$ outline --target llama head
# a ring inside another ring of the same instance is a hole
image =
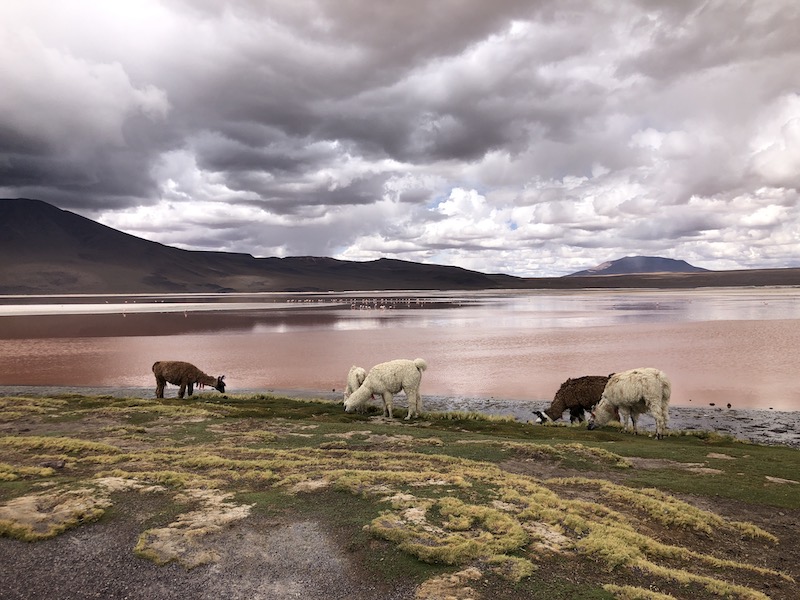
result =
[[[366,387],[362,385],[346,398],[344,402],[344,410],[349,413],[354,411],[365,402],[372,397],[372,391]]]
[[[552,422],[552,419],[547,415],[544,412],[536,410],[538,411],[533,411],[533,412],[536,416],[537,417],[534,422],[540,424],[542,424],[548,422]]]
[[[220,375],[217,379],[213,386],[215,389],[222,393],[223,393],[225,392],[225,388],[224,375]]]
[[[605,395],[603,395],[593,411],[590,414],[587,426],[589,430],[604,426],[618,414],[615,407],[606,399]]]

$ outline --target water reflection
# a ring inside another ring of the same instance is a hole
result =
[[[766,408],[800,409],[800,392],[793,392],[800,348],[800,294],[794,288],[659,291],[591,291],[573,292],[529,291],[457,293],[269,294],[25,298],[0,297],[0,385],[97,385],[152,386],[150,367],[155,360],[182,359],[227,378],[234,394],[236,388],[342,389],[348,368],[355,363],[365,367],[398,357],[424,357],[430,365],[422,386],[425,394],[548,400],[565,378],[589,374],[604,374],[638,366],[658,366],[672,376],[675,404],[728,403]]]

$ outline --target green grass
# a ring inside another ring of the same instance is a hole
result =
[[[796,480],[800,467],[800,451],[786,448],[746,444],[715,435],[672,435],[661,441],[608,429],[591,432],[579,427],[543,427],[472,414],[430,414],[411,421],[345,413],[340,404],[266,396],[222,396],[217,394],[181,400],[121,399],[110,397],[61,396],[55,399],[0,399],[0,420],[39,419],[30,435],[0,437],[5,478],[0,478],[0,503],[38,492],[43,480],[54,490],[70,489],[111,474],[145,485],[159,484],[167,506],[156,508],[143,521],[143,528],[163,527],[188,509],[182,493],[205,488],[235,493],[235,503],[253,505],[253,513],[266,518],[304,518],[320,522],[371,571],[390,581],[424,581],[468,565],[479,565],[485,576],[473,586],[496,598],[613,598],[601,584],[616,582],[605,569],[644,572],[661,582],[665,565],[677,573],[705,599],[714,585],[699,565],[715,564],[702,547],[674,549],[627,520],[676,531],[698,527],[706,536],[743,527],[702,511],[685,524],[681,516],[687,511],[671,494],[740,502],[753,507],[800,509],[798,486],[768,482],[767,476]],[[571,571],[551,576],[552,550],[538,548],[542,525],[567,544],[560,551],[579,555],[555,561],[578,560],[586,580],[573,581]],[[68,465],[62,470],[41,470],[42,460],[65,456]],[[735,598],[741,592],[722,583],[721,592]],[[650,459],[647,469],[632,466],[632,459]],[[97,518],[113,523],[115,506]],[[738,577],[739,562],[724,566]],[[691,471],[691,464],[719,473]],[[757,544],[773,544],[765,534]],[[514,473],[500,467],[513,462]],[[698,541],[689,533],[686,544]],[[781,579],[771,570],[764,576]],[[627,588],[618,595],[638,593]]]

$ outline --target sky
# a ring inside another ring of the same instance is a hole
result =
[[[258,256],[323,256],[360,261],[386,257],[529,277],[561,276],[629,255],[663,256],[710,269],[800,267],[800,4],[795,0],[719,1],[659,0],[454,0],[383,2],[372,0],[2,0],[0,8],[0,197],[40,199],[136,236],[187,249],[241,252]]]

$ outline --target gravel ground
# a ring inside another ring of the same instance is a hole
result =
[[[131,551],[142,529],[134,513],[113,519],[113,524],[95,523],[73,529],[50,540],[28,543],[0,537],[0,562],[3,566],[0,581],[0,597],[4,600],[81,600],[95,598],[110,600],[140,599],[153,600],[285,600],[299,598],[306,600],[402,600],[414,597],[414,586],[390,587],[359,569],[357,562],[337,545],[335,539],[312,521],[282,523],[249,518],[246,525],[230,527],[213,544],[221,555],[218,562],[189,569],[174,563],[161,566],[138,557]]]

